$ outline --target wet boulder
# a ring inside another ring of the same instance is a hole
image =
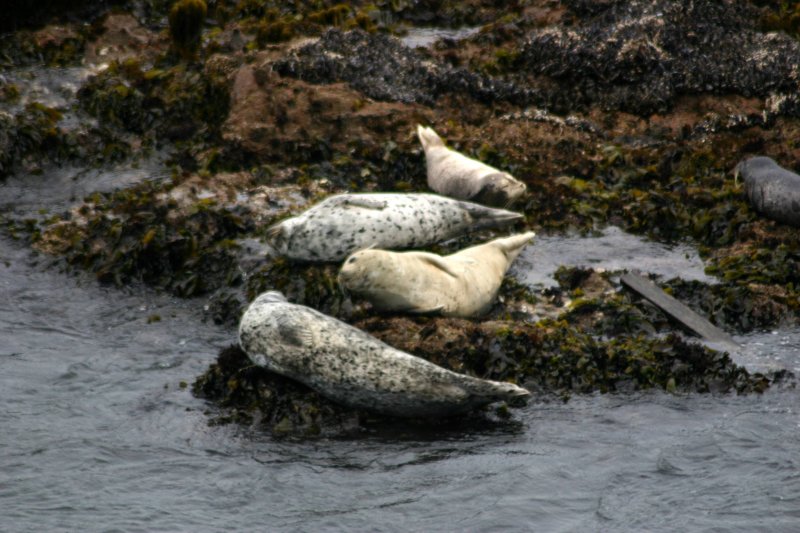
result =
[[[348,143],[354,140],[377,144],[388,142],[399,132],[411,132],[418,121],[426,119],[427,110],[418,105],[395,102],[376,102],[365,97],[345,84],[327,80],[325,85],[313,85],[304,81],[274,75],[269,61],[254,65],[244,65],[235,73],[231,93],[231,111],[223,127],[223,139],[246,154],[261,159],[298,160],[305,162],[317,159],[326,159],[334,151],[345,152],[348,148]]]

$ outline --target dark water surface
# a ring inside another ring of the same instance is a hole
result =
[[[208,426],[207,405],[184,388],[213,361],[219,349],[234,341],[235,332],[202,322],[203,300],[178,300],[138,288],[122,290],[100,287],[92,277],[66,275],[14,242],[0,241],[0,531],[665,531],[800,531],[800,390],[774,390],[757,397],[661,394],[575,396],[568,402],[536,400],[515,412],[512,424],[421,431],[406,427],[387,428],[347,440],[279,441],[256,430]],[[638,267],[667,275],[673,268],[704,277],[695,255],[683,249],[660,252],[655,245],[609,230],[595,240],[545,236],[521,259],[514,272],[532,283],[548,283],[545,264],[602,264],[611,257],[635,261]],[[144,171],[120,168],[110,174],[73,170],[12,179],[0,185],[0,208],[25,217],[41,208],[63,209],[87,190],[116,186],[160,171],[143,164]],[[780,329],[737,338],[745,345],[736,360],[753,368],[800,368],[800,331]],[[633,242],[623,255],[612,251]]]
[[[282,531],[677,531],[796,531],[800,520],[800,407],[797,390],[773,390],[761,396],[668,395],[663,393],[574,397],[568,403],[537,401],[515,412],[515,424],[424,432],[403,427],[347,440],[277,441],[260,432],[207,425],[206,405],[180,386],[202,372],[235,333],[202,323],[199,313],[203,301],[179,301],[136,289],[129,294],[43,267],[30,253],[4,240],[0,242],[0,428],[0,531],[178,531],[259,530]],[[800,337],[796,332],[770,332],[738,339],[747,343],[742,359],[763,357],[772,338],[777,362],[797,368]],[[155,314],[162,320],[147,324]]]

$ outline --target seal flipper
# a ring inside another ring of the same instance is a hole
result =
[[[451,265],[449,265],[445,259],[438,255],[426,252],[419,252],[415,254],[420,260],[429,264],[441,270],[452,277],[457,278],[459,277],[459,273],[453,269]]]
[[[386,209],[387,204],[385,200],[376,200],[373,198],[365,198],[364,196],[360,196],[357,198],[346,198],[342,205],[346,206],[350,205],[354,207],[362,207],[366,209],[374,209],[381,210]]]
[[[277,329],[281,339],[287,344],[297,347],[307,347],[315,345],[315,338],[313,333],[310,329],[299,327],[296,321],[292,320],[289,316],[281,315],[276,318]]]
[[[532,241],[535,236],[534,232],[530,231],[526,233],[514,235],[493,241],[499,246],[510,262],[515,260],[525,246]]]
[[[444,142],[438,134],[430,127],[424,127],[421,125],[417,125],[417,134],[423,149],[427,150],[430,147],[444,147]]]
[[[524,215],[519,213],[503,209],[492,208],[469,202],[459,202],[461,207],[472,219],[475,230],[485,229],[489,229],[512,224],[517,221],[524,219]]]

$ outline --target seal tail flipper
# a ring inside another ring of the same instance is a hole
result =
[[[532,241],[536,234],[533,231],[524,233],[503,238],[495,241],[505,254],[511,263],[528,243]]]
[[[487,380],[476,378],[478,382],[475,387],[470,387],[473,397],[485,399],[486,403],[494,401],[518,401],[527,398],[531,395],[528,390],[512,383]]]
[[[460,202],[462,207],[469,215],[472,219],[473,225],[476,230],[495,228],[510,225],[525,218],[523,214],[503,209],[492,208],[468,202]]]
[[[266,229],[266,237],[269,242],[275,242],[276,240],[281,234],[283,227],[283,220],[271,226]]]
[[[432,147],[443,147],[444,143],[440,136],[435,131],[429,127],[424,127],[421,125],[417,125],[417,135],[422,145],[425,150]]]

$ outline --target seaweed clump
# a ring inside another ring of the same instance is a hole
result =
[[[130,154],[128,145],[113,135],[99,128],[79,129],[66,129],[61,127],[62,112],[37,102],[30,102],[25,105],[24,109],[13,116],[5,113],[0,113],[0,180],[22,168],[33,174],[40,173],[45,162],[60,163],[67,161],[91,161],[95,164],[116,162]]]
[[[121,61],[112,62],[108,69],[93,77],[78,91],[78,98],[83,108],[109,126],[144,136],[163,137],[172,141],[194,139],[203,140],[218,137],[221,126],[228,114],[229,106],[229,93],[227,79],[210,69],[200,70],[181,65],[165,69],[157,68],[147,68],[135,59]]]
[[[168,19],[170,33],[173,45],[178,53],[183,59],[188,61],[195,58],[200,47],[203,24],[207,11],[205,0],[177,0],[170,10]]]
[[[187,209],[178,210],[176,201],[162,196],[168,186],[147,181],[128,190],[90,196],[72,220],[59,217],[49,220],[44,232],[33,237],[39,247],[51,250],[58,249],[69,264],[94,272],[100,281],[120,286],[136,281],[167,290],[184,297],[200,295],[221,287],[241,284],[241,275],[236,266],[238,246],[234,238],[253,229],[246,213],[216,205],[215,201],[199,201]]]

